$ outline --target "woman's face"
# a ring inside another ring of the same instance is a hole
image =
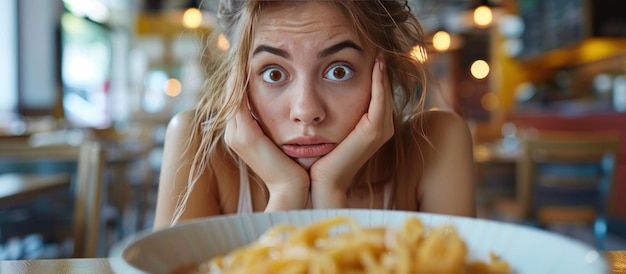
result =
[[[372,69],[376,56],[374,50],[362,42],[348,20],[333,4],[322,1],[298,1],[266,7],[259,15],[258,22],[251,50],[250,69],[251,73],[248,88],[250,102],[252,111],[264,131],[280,149],[307,169],[317,160],[334,149],[354,128],[368,108],[370,102]]]

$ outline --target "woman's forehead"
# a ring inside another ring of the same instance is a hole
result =
[[[288,2],[272,2],[264,7],[258,14],[257,23],[255,30],[254,44],[279,44],[284,43],[285,39],[313,39],[317,41],[338,39],[341,40],[350,40],[360,44],[359,36],[355,29],[354,25],[341,11],[336,4],[331,1],[292,1]]]
[[[267,27],[300,28],[304,28],[311,26],[323,27],[328,26],[334,27],[351,26],[349,20],[344,16],[336,5],[330,1],[291,1],[289,2],[271,2],[263,7],[259,12],[257,30]]]

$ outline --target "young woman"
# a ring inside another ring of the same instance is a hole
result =
[[[426,46],[421,29],[405,1],[374,0],[370,1],[259,1],[221,0],[219,18],[230,47],[219,57],[214,57],[202,96],[196,109],[176,115],[167,128],[154,228],[162,228],[184,220],[214,215],[312,208],[378,208],[418,211],[470,216],[475,216],[471,135],[463,119],[453,113],[423,110],[427,74],[424,66],[410,54],[414,46]]]

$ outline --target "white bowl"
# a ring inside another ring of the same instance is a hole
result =
[[[557,234],[533,228],[487,220],[426,213],[384,210],[348,209],[334,209],[330,210],[302,210],[242,215],[227,215],[194,220],[154,232],[148,231],[131,236],[116,244],[111,250],[111,266],[116,273],[169,273],[182,267],[204,262],[217,255],[223,255],[237,248],[254,241],[272,226],[283,223],[302,225],[337,216],[349,216],[364,226],[381,226],[398,227],[410,216],[417,216],[426,226],[437,227],[450,224],[456,227],[459,234],[467,244],[472,259],[488,261],[488,252],[494,252],[510,264],[515,273],[524,274],[556,273],[583,274],[608,273],[608,264],[603,254],[585,244]]]

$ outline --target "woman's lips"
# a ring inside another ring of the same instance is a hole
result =
[[[319,157],[325,155],[331,151],[337,146],[333,143],[318,143],[316,144],[286,144],[281,146],[283,151],[289,156],[293,158],[304,158]]]

